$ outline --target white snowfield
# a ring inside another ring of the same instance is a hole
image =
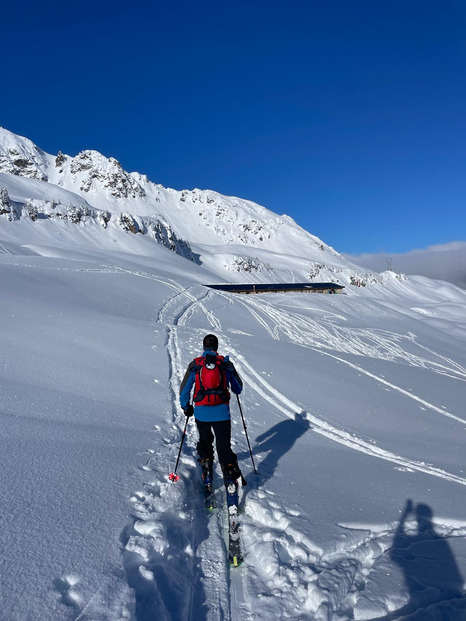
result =
[[[266,620],[466,620],[466,413],[466,292],[448,283],[392,274],[370,275],[364,288],[349,283],[362,273],[319,240],[312,245],[303,233],[311,258],[305,258],[302,241],[296,241],[295,254],[286,252],[286,234],[271,245],[183,234],[177,223],[193,210],[182,201],[178,212],[163,215],[178,239],[184,239],[202,260],[190,260],[146,235],[137,235],[114,224],[28,216],[26,205],[32,199],[45,211],[49,192],[69,192],[97,211],[107,207],[31,172],[32,160],[44,167],[41,154],[25,143],[20,171],[7,170],[4,157],[0,183],[10,197],[0,216],[0,425],[2,444],[0,527],[0,619],[5,621],[106,620],[171,621]],[[219,509],[208,514],[204,508],[196,456],[196,429],[191,419],[178,471],[180,481],[170,483],[185,421],[176,397],[187,363],[200,352],[203,335],[212,332],[220,338],[220,353],[229,354],[245,382],[241,399],[258,473],[254,475],[236,399],[231,400],[234,447],[248,485],[240,490],[244,565],[232,570],[227,563],[225,498],[218,465],[214,476]],[[338,275],[347,295],[296,293],[240,296],[205,288],[205,282],[301,279],[320,256],[324,276]],[[258,271],[230,271],[236,256],[252,258],[269,267]]]

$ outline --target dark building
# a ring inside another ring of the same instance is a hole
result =
[[[214,289],[236,293],[245,294],[264,293],[295,292],[325,293],[329,294],[342,293],[344,286],[333,283],[282,283],[264,284],[227,284],[205,285]]]

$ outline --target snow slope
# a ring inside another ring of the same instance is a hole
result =
[[[172,232],[205,260],[191,260],[148,235],[133,234],[116,224],[28,216],[23,212],[29,181],[53,191],[74,192],[37,176],[22,179],[6,170],[10,210],[0,215],[0,339],[3,355],[0,374],[0,428],[2,436],[0,598],[1,620],[235,620],[466,619],[465,385],[466,379],[466,291],[422,277],[399,279],[389,273],[360,287],[346,286],[347,295],[291,294],[235,295],[208,289],[202,285],[230,272],[222,265],[244,246],[182,237],[173,218]],[[259,475],[253,473],[236,401],[232,402],[234,444],[248,485],[242,489],[242,535],[246,559],[240,570],[227,567],[223,489],[217,468],[218,512],[206,514],[200,494],[195,448],[197,434],[191,421],[176,484],[169,483],[185,421],[175,399],[183,373],[207,332],[218,333],[222,353],[229,353],[246,383],[241,399]],[[256,247],[253,252],[271,253],[272,277],[299,264],[278,248]],[[326,249],[349,276],[353,267]],[[239,279],[264,275],[238,272]],[[102,209],[89,200],[89,209]]]

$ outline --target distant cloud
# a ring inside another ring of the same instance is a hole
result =
[[[466,290],[466,242],[451,242],[446,244],[433,246],[420,250],[414,250],[404,254],[386,253],[354,255],[345,255],[347,259],[368,269],[378,272],[385,271],[391,267],[392,271],[404,273],[410,275],[420,275],[439,280],[446,280]]]

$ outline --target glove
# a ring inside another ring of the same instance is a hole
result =
[[[194,409],[192,404],[190,404],[185,408],[183,409],[184,413],[187,418],[191,417],[194,413]]]

